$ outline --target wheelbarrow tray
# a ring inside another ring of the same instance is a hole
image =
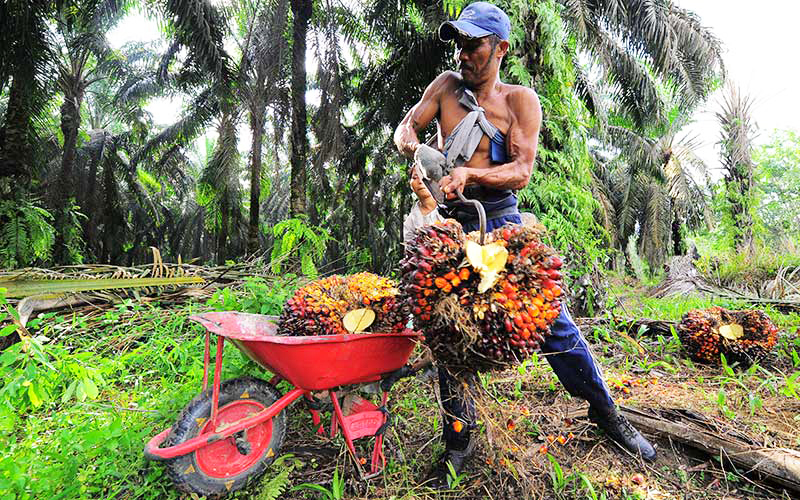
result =
[[[331,389],[339,386],[379,381],[382,375],[399,369],[406,363],[419,337],[418,333],[410,331],[402,333],[380,333],[310,336],[278,336],[277,317],[227,311],[205,313],[189,318],[202,324],[210,331],[231,340],[238,348],[259,365],[301,389],[313,391]]]

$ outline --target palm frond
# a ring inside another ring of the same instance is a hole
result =
[[[232,80],[233,73],[231,69],[230,58],[224,47],[225,18],[218,8],[208,0],[167,0],[162,3],[166,20],[173,26],[174,38],[189,49],[192,59],[211,76],[225,88]]]
[[[640,241],[640,251],[650,264],[652,269],[661,267],[665,260],[669,248],[670,238],[670,210],[671,206],[668,196],[660,184],[651,181],[643,191],[645,208],[641,222]]]
[[[206,125],[216,116],[220,108],[219,96],[217,87],[211,87],[200,93],[188,106],[186,114],[177,122],[166,128],[147,143],[131,161],[134,165],[146,158],[154,157],[160,150],[166,146],[172,147],[176,144],[186,144],[195,138],[204,130]]]
[[[650,122],[662,122],[665,116],[666,103],[662,99],[658,88],[660,84],[648,63],[648,54],[625,43],[613,34],[602,28],[596,32],[595,43],[590,49],[608,71],[608,77],[616,88],[615,98],[637,126],[643,127]]]

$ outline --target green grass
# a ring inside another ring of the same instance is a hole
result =
[[[268,288],[256,284],[237,292],[220,292],[209,305],[190,305],[166,312],[158,307],[126,301],[100,316],[91,318],[46,314],[30,322],[30,330],[52,369],[19,349],[0,353],[0,499],[79,498],[169,499],[184,498],[173,487],[162,465],[144,461],[142,446],[151,437],[172,424],[183,406],[199,392],[202,376],[203,329],[186,318],[199,310],[243,308],[273,315],[292,286]],[[660,372],[665,388],[672,379],[677,386],[690,387],[694,407],[762,435],[769,431],[768,414],[787,401],[800,400],[800,341],[797,335],[782,337],[778,352],[782,370],[757,365],[747,370],[726,366],[718,370],[696,365],[682,355],[679,339],[669,336],[656,338],[631,332],[632,340],[616,334],[614,329],[597,328],[590,338],[608,377],[647,377]],[[350,480],[343,498],[392,498],[401,499],[462,498],[467,494],[484,494],[474,485],[484,482],[491,491],[504,478],[494,469],[476,463],[468,476],[454,476],[454,492],[436,497],[418,483],[443,445],[436,439],[442,426],[431,386],[418,380],[401,381],[392,394],[391,409],[396,418],[396,432],[404,437],[393,444],[406,460],[399,462],[392,453],[381,479],[357,486]],[[339,458],[283,457],[260,482],[233,494],[231,498],[313,498],[341,497],[343,478],[352,473],[340,448]],[[535,356],[510,372],[481,378],[481,384],[501,407],[527,406],[534,413],[538,406],[571,401],[542,357]],[[605,476],[618,473],[611,469],[600,471],[581,467],[581,454],[571,455],[567,447],[552,452],[552,460],[542,458],[539,481],[547,488],[544,496],[570,498],[635,498],[639,493],[628,481],[620,491],[604,487]],[[633,297],[617,315],[678,321],[687,310],[715,305],[737,309],[741,304],[690,298],[663,299]],[[561,432],[552,422],[533,416],[517,419],[517,430],[536,450],[545,435]],[[229,345],[225,351],[224,378],[266,374]],[[307,438],[308,416],[296,409],[291,416],[292,444]],[[22,385],[13,391],[8,382],[19,375],[41,388],[45,400],[36,406]],[[786,331],[800,326],[800,315],[766,310]],[[712,478],[700,479],[702,472],[680,479],[675,471],[668,472],[672,480],[702,486]],[[637,405],[637,393],[627,396],[614,392],[624,403]],[[321,487],[288,490],[308,481]],[[617,288],[616,294],[635,293],[634,289]],[[86,383],[82,393],[68,388]],[[90,377],[97,390],[94,394],[85,378]],[[339,440],[325,445],[338,447]]]

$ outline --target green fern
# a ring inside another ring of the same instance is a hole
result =
[[[293,470],[302,463],[291,454],[286,454],[278,458],[271,464],[270,469],[267,475],[268,479],[264,479],[259,486],[258,493],[254,496],[254,500],[277,500],[287,489],[289,485],[289,477]],[[270,473],[274,473],[277,469],[281,470],[275,475],[270,477]]]
[[[0,233],[0,268],[15,268],[27,266],[38,260],[46,261],[50,258],[54,241],[55,232],[53,227],[50,223],[53,219],[52,215],[44,209],[27,200],[5,200],[0,203],[0,218],[2,229]]]
[[[290,218],[280,222],[273,227],[273,233],[275,240],[271,256],[271,264],[273,272],[280,273],[282,263],[286,260],[299,259],[301,271],[304,275],[313,277],[317,275],[316,263],[325,255],[327,242],[331,240],[330,234],[326,228],[310,225],[306,218]]]
[[[256,500],[277,500],[286,490],[289,485],[289,475],[292,469],[286,468],[276,475],[266,480],[262,481]]]

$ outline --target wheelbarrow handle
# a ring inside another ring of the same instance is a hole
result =
[[[479,244],[483,246],[486,230],[486,217],[485,210],[481,202],[477,200],[467,199],[464,196],[461,190],[456,190],[456,193],[460,201],[464,204],[469,204],[475,207],[476,211],[478,212],[479,220],[480,237]]]
[[[161,445],[166,439],[171,430],[171,426],[149,440],[144,449],[144,455],[147,460],[158,461],[166,461],[171,459],[164,456],[159,452]]]

